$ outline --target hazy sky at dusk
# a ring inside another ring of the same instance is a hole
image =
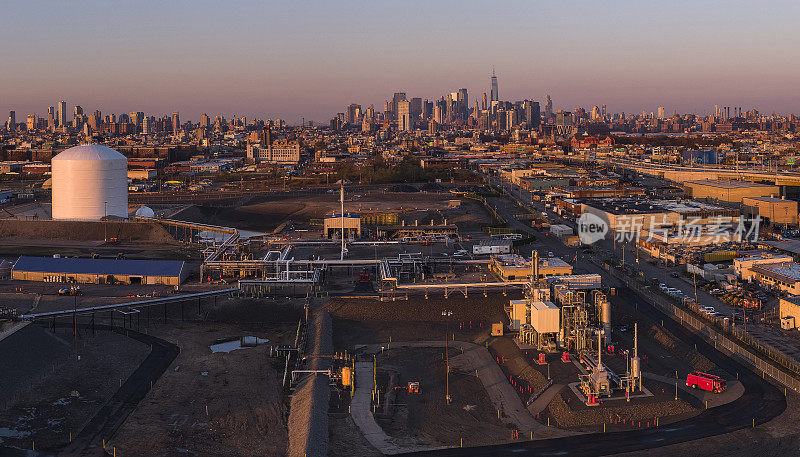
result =
[[[177,1],[93,2],[77,1],[7,1],[0,12],[0,110],[16,109],[18,121],[30,112],[45,116],[47,108],[61,100],[105,113],[140,111],[155,115],[180,110],[182,119],[198,120],[200,112],[266,117],[326,121],[349,103],[374,104],[379,110],[394,91],[431,99],[464,86],[469,90],[470,104],[487,89],[492,65],[497,67],[501,100],[542,99],[549,92],[557,109],[606,104],[611,112],[653,111],[660,105],[681,111],[710,112],[715,104],[800,114],[800,1],[706,1],[441,1]]]

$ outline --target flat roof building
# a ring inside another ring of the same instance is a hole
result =
[[[779,186],[736,180],[708,180],[687,181],[683,184],[691,197],[696,199],[707,198],[736,203],[741,203],[745,197],[766,197],[779,195],[780,191]]]
[[[768,219],[772,224],[781,224],[798,225],[798,204],[796,201],[770,197],[744,197],[742,200],[742,209],[745,214],[752,216],[757,215],[764,219]]]
[[[608,222],[610,230],[621,231],[633,231],[645,229],[670,227],[685,224],[705,225],[712,223],[719,224],[725,222],[738,223],[740,210],[721,207],[691,200],[658,200],[631,198],[596,198],[576,200],[582,205],[582,212],[588,212],[594,214]]]
[[[11,278],[17,280],[52,282],[77,283],[114,284],[180,285],[189,275],[184,261],[160,260],[127,260],[71,258],[34,257],[22,256],[16,261],[11,273]]]

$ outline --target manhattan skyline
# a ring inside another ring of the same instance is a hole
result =
[[[712,113],[714,104],[758,109],[761,113],[798,113],[800,104],[795,82],[800,79],[800,64],[790,58],[800,35],[790,20],[800,9],[795,3],[775,2],[765,6],[742,2],[705,2],[646,5],[620,1],[602,5],[580,2],[564,5],[542,5],[514,2],[498,6],[490,2],[412,2],[408,5],[308,2],[305,8],[275,3],[239,2],[221,7],[210,2],[159,4],[144,1],[132,6],[85,2],[52,5],[46,10],[25,4],[10,4],[0,23],[0,40],[21,44],[0,50],[4,69],[0,74],[0,109],[42,115],[58,100],[115,114],[137,110],[155,114],[179,111],[184,119],[197,120],[202,112],[253,117],[279,117],[298,124],[301,118],[324,123],[350,102],[379,107],[394,91],[432,100],[464,86],[474,98],[489,90],[489,76],[494,65],[498,76],[501,100],[543,99],[549,93],[557,110],[606,104],[610,112],[635,113],[664,106],[667,111]]]

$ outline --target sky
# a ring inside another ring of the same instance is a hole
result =
[[[0,14],[0,111],[16,110],[18,122],[27,114],[43,115],[60,100],[105,114],[141,111],[157,116],[180,110],[182,120],[198,120],[201,113],[284,119],[291,123],[307,120],[326,122],[349,103],[374,104],[379,111],[394,92],[406,92],[407,96],[434,99],[463,87],[469,90],[470,106],[487,91],[493,65],[497,72],[501,100],[515,101],[530,98],[541,101],[550,93],[556,110],[606,104],[610,112],[651,112],[663,105],[667,111],[711,113],[714,105],[755,108],[764,113],[800,113],[800,26],[800,1],[660,1],[623,0],[589,1],[350,0],[230,1],[181,0],[120,2],[31,0],[4,3]]]

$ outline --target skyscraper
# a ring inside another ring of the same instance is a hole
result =
[[[36,130],[36,115],[34,114],[28,114],[27,117],[26,122],[27,120],[27,124],[26,126],[28,131],[31,131]]]
[[[56,127],[56,123],[55,122],[56,120],[55,107],[50,106],[52,107],[48,107],[48,128],[52,129]]]
[[[398,102],[397,111],[397,129],[400,131],[408,131],[413,129],[411,115],[410,102],[406,100],[402,100]]]
[[[57,106],[57,127],[65,127],[67,124],[67,119],[66,115],[67,111],[67,105],[65,101],[60,101]]]
[[[529,129],[539,129],[541,114],[540,110],[540,106],[538,102],[529,99],[523,102],[523,106],[525,121]]]
[[[410,112],[412,119],[416,121],[416,120],[420,118],[422,114],[422,99],[418,97],[414,97],[416,98],[411,98],[410,103]]]
[[[398,110],[399,102],[402,101],[406,100],[406,93],[402,92],[396,92],[398,93],[394,93],[392,103],[392,112],[394,116],[395,119],[398,119]]]
[[[665,109],[663,106],[659,106],[657,111],[657,115],[658,119],[663,119],[666,117],[665,114]]]
[[[357,123],[361,108],[361,105],[357,104],[350,104],[346,106],[345,117],[345,124],[355,125]]]
[[[462,88],[457,91],[458,111],[458,117],[465,120],[468,116],[469,107],[468,98],[468,92],[466,88]]]
[[[11,110],[9,113],[9,115],[6,126],[9,131],[15,129],[16,123],[15,111]]]
[[[553,111],[553,106],[551,98],[549,94],[547,94],[545,98],[545,116],[548,120],[552,117]]]
[[[178,113],[177,111],[172,113],[172,126],[173,134],[177,134],[178,131],[180,126],[179,115],[179,111]]]
[[[499,101],[499,96],[498,83],[494,68],[493,69],[491,79],[491,83],[490,90],[491,96],[490,101]]]

